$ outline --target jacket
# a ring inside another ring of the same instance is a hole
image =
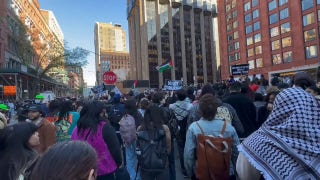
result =
[[[40,144],[34,148],[41,154],[44,153],[50,146],[56,143],[56,129],[54,125],[47,120],[46,119],[42,119],[38,126],[39,127],[38,130],[40,142]]]

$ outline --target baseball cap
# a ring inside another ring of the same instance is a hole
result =
[[[4,104],[0,104],[0,110],[8,111],[9,110],[8,106]]]
[[[38,112],[42,112],[42,110],[41,106],[37,105],[31,105],[28,109],[28,111]]]
[[[35,99],[44,99],[44,96],[42,95],[36,95]]]

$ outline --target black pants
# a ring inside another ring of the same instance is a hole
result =
[[[174,145],[174,139],[175,138],[171,137],[171,152],[168,156],[169,170],[169,172],[170,180],[176,180],[176,175],[175,164],[175,160]]]
[[[141,180],[168,180],[169,178],[169,172],[168,168],[165,168],[162,172],[158,173],[154,173],[148,172],[141,170],[140,173]]]
[[[186,132],[184,131],[180,131],[178,135],[176,141],[177,139],[177,144],[179,156],[180,164],[183,175],[186,175],[186,171],[184,165],[184,150],[186,138]]]

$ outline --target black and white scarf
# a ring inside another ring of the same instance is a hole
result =
[[[251,164],[262,173],[265,179],[320,179],[320,106],[315,99],[301,88],[289,88],[284,90],[279,94],[276,97],[273,110],[267,120],[262,126],[262,127],[248,137],[242,144],[238,146],[239,152],[242,152]]]

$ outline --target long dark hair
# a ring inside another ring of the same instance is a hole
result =
[[[78,134],[84,133],[83,132],[87,129],[89,129],[89,132],[95,134],[97,131],[98,124],[104,120],[100,117],[100,113],[106,108],[104,104],[102,102],[98,101],[93,101],[88,103],[82,108],[82,109],[80,112],[80,117],[77,123],[78,130]]]
[[[66,101],[62,102],[60,107],[58,115],[58,119],[57,121],[63,120],[64,119],[68,119],[69,113],[71,110],[72,112],[72,102],[70,101]]]
[[[21,123],[12,125],[0,130],[0,169],[1,169],[0,173],[0,177],[4,179],[18,179],[19,175],[23,173],[24,168],[26,168],[27,163],[32,160],[36,157],[36,153],[29,147],[28,142],[31,136],[37,131],[38,127],[31,123]]]
[[[163,124],[164,124],[164,116],[163,111],[160,110],[162,109],[155,104],[152,104],[146,109],[142,124],[141,129],[147,131],[148,131],[149,134],[153,134],[154,130],[159,129],[161,129]]]
[[[88,179],[89,174],[91,169],[97,170],[97,156],[94,149],[91,146],[84,142],[78,141],[72,141],[68,142],[59,143],[51,147],[38,161],[33,170],[31,177],[31,179],[36,180],[50,179],[53,180],[67,179],[74,180],[83,180]]]

